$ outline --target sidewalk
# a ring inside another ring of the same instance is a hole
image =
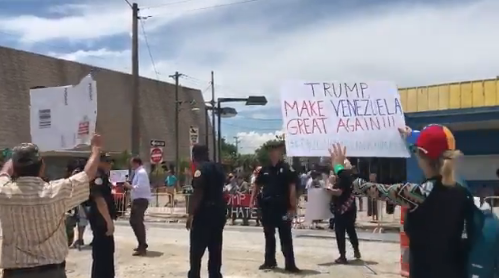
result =
[[[398,232],[400,228],[400,207],[396,206],[394,213],[391,215],[386,214],[386,204],[383,202],[379,202],[378,214],[378,221],[373,221],[372,217],[367,216],[367,211],[365,211],[367,200],[364,200],[364,210],[357,212],[357,216],[356,227],[361,230],[371,232]],[[162,206],[158,207],[152,206],[147,209],[144,221],[153,223],[157,222],[162,223],[184,223],[186,218],[187,218],[185,204],[184,202],[178,202],[176,207],[166,207]],[[321,228],[327,228],[328,224],[327,221],[322,221]],[[255,220],[249,220],[250,227],[256,225]],[[304,210],[301,210],[300,220],[304,220]],[[242,225],[242,220],[238,219],[236,223],[237,226]],[[128,219],[129,211],[127,213],[122,219]],[[228,224],[230,225],[230,220]]]

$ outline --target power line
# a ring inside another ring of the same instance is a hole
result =
[[[181,12],[184,13],[193,12],[211,9],[221,8],[231,6],[237,5],[250,3],[259,1],[263,1],[261,0],[244,0],[246,1],[232,2],[230,3],[220,4],[209,6],[191,9],[183,11]],[[163,13],[162,15],[164,15]],[[152,16],[154,16],[153,14]]]
[[[197,0],[183,0],[181,1],[171,2],[157,5],[145,7],[146,8],[142,8],[142,10],[151,9],[159,8],[163,7],[168,6],[179,4],[188,3],[188,2],[199,1]]]
[[[130,6],[128,7],[133,8],[133,5],[128,1],[130,0],[123,0]]]
[[[156,66],[151,50],[148,40],[148,38],[147,34],[145,30],[145,23],[143,19],[139,18],[142,31],[146,45],[153,68],[154,71],[156,76],[156,78],[159,82],[159,75]]]

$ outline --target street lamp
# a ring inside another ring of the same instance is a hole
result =
[[[208,111],[212,111],[214,115],[218,115],[218,119],[235,117],[237,114],[237,110],[231,107],[226,107],[220,108],[206,105],[205,108],[205,143],[208,147],[209,137],[208,133],[209,127],[209,122]],[[213,141],[213,156],[215,162],[216,160],[216,139],[215,132],[212,133]],[[214,131],[215,127],[213,127]],[[219,127],[220,129],[220,124]]]
[[[267,100],[265,96],[250,96],[246,98],[218,98],[217,101],[217,111],[221,111],[222,109],[221,104],[223,103],[234,102],[244,102],[246,106],[252,106],[256,105],[263,106],[267,104]],[[221,136],[221,117],[219,114],[218,121],[218,136],[217,140],[218,146],[218,162],[221,162],[221,141],[222,143]]]

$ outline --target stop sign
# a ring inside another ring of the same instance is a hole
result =
[[[162,162],[163,160],[163,152],[162,148],[154,147],[156,148],[151,148],[150,153],[150,159],[151,163],[156,164],[158,164]]]

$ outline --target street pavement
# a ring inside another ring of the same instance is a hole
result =
[[[360,240],[365,241],[379,242],[396,243],[400,243],[400,237],[399,233],[381,233],[365,232],[357,228],[357,234]],[[293,229],[293,233],[294,237],[301,238],[331,239],[335,239],[335,235],[334,231],[328,230]],[[234,226],[226,225],[225,231],[232,231],[250,233],[262,233],[262,227],[250,226]],[[177,229],[185,229],[185,223],[173,223],[151,222],[146,225],[150,228]],[[118,220],[116,222],[116,226],[129,226],[128,221]]]
[[[181,222],[185,221],[186,211],[186,207],[185,196],[178,194],[176,196],[176,206],[165,206],[168,202],[168,196],[160,193],[155,195],[152,199],[149,207],[146,213],[145,220],[148,222],[171,222]],[[371,217],[367,215],[367,198],[363,198],[363,210],[357,212],[357,219],[356,224],[357,228],[365,231],[382,230],[388,232],[399,232],[400,226],[400,207],[396,206],[394,211],[391,215],[386,213],[386,202],[377,202],[379,215],[378,220],[375,220]],[[303,221],[306,207],[306,203],[303,198],[300,203],[301,208],[298,213],[299,213],[301,221]],[[242,220],[236,220],[236,225],[242,223]],[[254,225],[254,221],[250,219],[250,225]],[[322,227],[328,227],[325,223]]]
[[[305,235],[321,234],[326,235],[331,233],[326,232],[304,231],[295,231],[294,245],[297,265],[305,271],[299,277],[357,278],[380,277],[392,278],[399,277],[399,270],[400,246],[394,243],[361,241],[360,246],[363,257],[363,261],[353,261],[348,265],[337,265],[332,263],[338,255],[335,241],[330,237],[317,237]],[[188,233],[181,225],[147,224],[148,242],[150,247],[148,257],[136,257],[130,256],[136,243],[132,230],[125,222],[118,222],[116,226],[115,238],[116,242],[116,278],[157,277],[185,277],[188,269]],[[228,227],[224,232],[223,274],[225,278],[282,278],[291,276],[280,269],[273,271],[259,271],[258,267],[263,261],[264,238],[261,228],[239,227]],[[82,250],[71,250],[67,262],[68,278],[89,278],[91,263],[91,253],[87,247]],[[207,277],[206,268],[207,253],[203,262],[203,272],[202,277]],[[282,254],[278,252],[277,256],[279,267],[283,266]],[[85,238],[88,243],[91,239],[90,231]],[[347,256],[352,257],[353,252],[349,248]]]

